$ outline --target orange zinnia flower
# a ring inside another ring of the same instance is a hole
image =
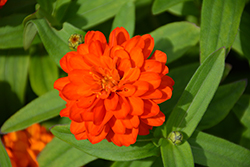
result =
[[[39,167],[38,163],[36,159],[37,156],[45,146],[48,142],[50,142],[53,137],[52,133],[47,132],[45,128],[40,126],[39,124],[35,124],[25,129],[20,131],[9,133],[3,136],[2,140],[11,161],[12,167]]]
[[[148,34],[141,36],[137,36],[130,38],[128,32],[122,27],[113,30],[109,37],[109,43],[107,43],[104,35],[98,31],[89,31],[85,37],[85,43],[79,45],[76,51],[69,52],[59,61],[62,68],[69,76],[57,80],[54,85],[55,89],[59,90],[59,95],[67,102],[66,107],[60,113],[61,116],[68,117],[72,120],[70,129],[77,140],[87,139],[94,144],[99,142],[106,138],[110,142],[112,142],[118,146],[128,146],[136,142],[137,135],[147,135],[152,127],[162,125],[165,120],[165,116],[160,110],[158,104],[163,102],[171,98],[174,82],[170,77],[165,75],[168,73],[168,68],[165,64],[167,59],[166,54],[158,50],[154,52],[150,59],[148,59],[154,47],[154,39]]]
[[[1,9],[3,5],[4,6],[7,1],[8,0],[0,0],[0,7]]]

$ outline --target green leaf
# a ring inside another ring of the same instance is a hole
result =
[[[153,14],[157,14],[161,13],[165,11],[171,7],[177,4],[188,0],[155,0],[153,4],[152,9]]]
[[[69,47],[68,46],[68,40],[70,36],[70,35],[75,33],[85,35],[85,32],[73,26],[68,23],[64,23],[62,29],[58,31],[50,26],[48,22],[44,19],[35,19],[37,20],[32,20],[27,23],[26,26],[34,26],[37,30],[42,41],[47,51],[54,61],[59,65],[59,61],[66,53],[70,51]],[[25,31],[24,34],[27,34]],[[27,30],[26,27],[25,30]]]
[[[44,55],[47,53],[43,53],[43,50],[41,49],[35,48],[33,49],[37,49],[33,55],[32,54],[31,59],[29,71],[29,77],[31,86],[33,91],[39,96],[40,96],[51,90],[53,90],[53,85],[56,80],[57,78],[58,80],[58,68],[54,61],[47,55]]]
[[[250,95],[246,95],[246,94],[242,96],[241,97],[238,101],[233,108],[233,111],[240,121],[247,129],[243,132],[240,142],[240,144],[249,149],[250,149]]]
[[[11,163],[10,159],[0,139],[0,167],[11,167],[12,166]]]
[[[37,33],[37,31],[36,27],[32,24],[28,24],[24,27],[23,34],[23,46],[26,51],[31,45]]]
[[[185,88],[195,71],[198,67],[199,65],[198,63],[194,63],[194,64],[185,65],[177,68],[171,69],[168,75],[175,81],[175,83],[171,99],[166,101],[166,102],[160,104],[161,111],[165,113],[163,114],[167,114],[172,111],[179,99]],[[180,77],[181,76],[183,77]]]
[[[67,16],[67,10],[70,4],[71,0],[62,0],[58,1],[54,1],[56,2],[54,4],[55,8],[53,12],[52,15],[56,20],[61,21],[66,14]]]
[[[24,14],[16,14],[14,15],[13,15],[6,17],[0,19],[0,49],[16,48],[20,48],[23,47],[23,35],[22,37],[23,31],[23,27],[21,24],[25,16]]]
[[[25,91],[26,86],[27,82],[28,69],[29,61],[30,58],[28,54],[21,49],[12,49],[10,50],[1,50],[0,53],[0,81],[9,83],[11,90],[15,93],[22,104],[24,103]]]
[[[193,46],[196,45],[199,39],[199,27],[193,24],[186,22],[174,22],[176,23],[171,23],[163,26],[157,29],[150,33],[154,39],[155,45],[155,50],[160,50],[166,53],[168,58],[167,63],[169,63],[179,58],[189,49]]]
[[[197,129],[202,130],[210,128],[222,121],[228,114],[240,97],[244,91],[246,86],[246,81],[239,81],[237,82],[225,85],[219,87],[212,100],[208,107],[208,108],[203,117],[197,128]]]
[[[180,145],[174,145],[170,143],[167,139],[165,139],[162,141],[161,150],[161,154],[164,167],[172,167],[170,166],[177,167],[182,167],[186,166],[190,167],[194,166],[194,163],[192,153],[190,146],[188,142],[185,142]]]
[[[199,16],[200,14],[200,9],[195,5],[194,1],[184,1],[186,2],[178,3],[178,4],[173,6],[168,9],[168,11],[176,15],[181,16],[189,16],[187,15]]]
[[[240,25],[238,33],[236,37],[233,45],[232,48],[242,55],[246,56],[250,62],[250,48],[248,44],[248,40],[250,37],[249,31],[250,27],[250,19],[249,21],[250,15],[246,12],[244,11],[242,14]]]
[[[157,157],[148,157],[150,158],[140,159],[142,160],[126,161],[117,161],[112,164],[111,167],[151,167],[151,166],[154,162],[156,158]]]
[[[158,155],[159,153],[159,149],[151,142],[139,142],[139,141],[133,145],[126,147],[125,146],[119,147],[105,140],[101,141],[101,142],[96,144],[92,144],[87,140],[76,140],[73,134],[70,132],[69,125],[57,125],[59,126],[54,126],[51,130],[51,131],[55,136],[73,146],[78,149],[91,155],[94,156],[104,159],[115,161],[129,161]]]
[[[64,108],[65,106],[65,101],[64,101],[60,98],[58,94],[59,94],[57,90],[53,90],[37,98],[18,111],[6,121],[3,125],[1,129],[2,132],[6,133],[8,132],[20,130],[25,128],[35,123],[36,123],[49,119],[58,115],[59,115],[60,110]]]
[[[176,106],[170,115],[168,119],[166,124],[167,128],[167,133],[165,131],[164,137],[167,137],[167,134],[174,131],[182,131],[184,134],[184,138],[191,136],[191,135],[200,121],[208,106],[220,82],[223,73],[224,67],[225,49],[221,48],[212,54],[202,63],[193,76],[185,89]]]
[[[124,27],[129,33],[131,38],[133,36],[135,27],[135,4],[132,2],[130,1],[128,2],[122,6],[120,10],[116,15],[112,25],[112,30],[117,27]]]
[[[242,167],[249,167],[250,165],[250,151],[240,146],[220,138],[201,132],[195,132],[188,140],[189,144],[190,143],[194,158],[195,163],[205,166],[218,166],[233,167],[237,166]]]
[[[38,162],[40,167],[48,167],[46,166],[53,167],[73,167],[86,165],[88,163],[98,158],[89,155],[77,149],[66,143],[55,137],[51,142],[46,145],[46,146],[39,155],[38,158]]]
[[[64,19],[65,19],[65,21],[70,23],[74,25],[79,28],[86,29],[105,21],[106,20],[112,17],[118,12],[121,7],[127,1],[121,0],[104,0],[106,1],[100,0],[94,0],[96,1],[90,0],[77,0],[79,1],[72,2],[69,7],[68,10],[67,14]]]
[[[233,43],[236,36],[239,25],[242,12],[245,4],[245,0],[204,0],[202,7],[201,27],[200,42],[200,61],[202,62],[215,50],[221,47],[225,46],[227,52],[229,51]]]
[[[48,13],[52,13],[53,9],[53,2],[56,0],[36,0],[38,4],[39,4],[41,8],[44,8],[42,9],[48,12]]]

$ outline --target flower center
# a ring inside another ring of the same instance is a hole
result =
[[[101,79],[101,83],[102,89],[105,89],[103,90],[107,91],[109,90],[113,92],[116,91],[116,87],[118,84],[118,80],[117,82],[114,78],[113,80],[113,77],[107,75],[105,76]]]

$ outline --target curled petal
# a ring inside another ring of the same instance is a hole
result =
[[[112,46],[121,45],[126,41],[130,39],[129,33],[122,27],[120,28],[118,27],[114,29],[111,33],[109,37],[109,46]]]
[[[126,130],[126,127],[125,127],[120,119],[116,119],[114,116],[110,119],[109,123],[109,127],[110,126],[114,133],[120,134],[124,134]]]
[[[86,108],[84,109],[91,107],[89,106],[93,105],[96,99],[96,95],[92,95],[90,96],[86,96],[88,97],[82,96],[82,97],[78,99],[77,104],[77,106],[81,108]]]
[[[140,36],[136,36],[132,38],[124,43],[123,44],[122,46],[124,46],[126,51],[130,52],[133,48],[137,47],[141,48],[145,48],[143,47],[145,46],[143,38]]]
[[[89,46],[89,50],[90,54],[91,54],[95,55],[99,57],[103,55],[104,51],[104,48],[102,48],[102,45],[100,41],[92,41]]]
[[[144,94],[148,91],[150,86],[148,82],[144,81],[137,81],[134,83],[133,84],[136,88],[136,90],[134,94],[134,96],[140,96]]]
[[[114,115],[117,119],[122,119],[126,118],[126,117],[130,111],[131,109],[130,105],[128,101],[125,97],[121,96],[119,96],[118,107],[117,105],[116,111],[115,109],[113,113]]]
[[[60,91],[62,90],[64,86],[68,84],[70,82],[68,77],[62,77],[64,78],[59,78],[59,79],[55,81],[54,86],[54,88]]]
[[[70,129],[71,133],[76,134],[82,133],[86,131],[85,123],[83,122],[79,123],[74,121],[72,121],[70,125]]]
[[[159,62],[155,60],[152,60],[148,59],[150,60],[145,60],[145,62],[141,69],[141,72],[152,72],[159,73],[159,75],[162,71],[162,63]]]
[[[106,39],[104,35],[104,34],[99,31],[88,31],[85,36],[85,43],[88,44],[92,42],[93,41],[100,41],[101,44],[104,49],[107,43]]]
[[[144,58],[147,59],[150,55],[154,47],[154,40],[153,38],[150,34],[146,34],[141,37],[145,40],[144,41],[145,45],[143,49]]]
[[[131,68],[127,71],[126,71],[122,79],[123,80],[128,82],[132,82],[136,81],[139,77],[140,76],[140,72],[139,68]]]
[[[68,63],[70,58],[75,55],[77,55],[77,52],[73,51],[66,53],[62,58],[60,61],[60,65],[63,70],[67,73],[71,71],[72,69],[72,67],[68,64],[70,63]]]
[[[79,54],[80,55],[84,55],[89,53],[89,45],[84,43],[85,44],[80,44],[77,49],[77,51]]]
[[[89,141],[93,144],[94,144],[98,143],[104,139],[105,139],[105,138],[110,130],[110,129],[109,125],[105,125],[100,134],[98,135],[91,135],[89,132],[87,135]]]
[[[152,129],[152,126],[150,126],[143,122],[141,122],[138,129],[139,129],[138,135],[147,135],[151,132],[148,131]]]
[[[128,70],[126,69],[130,69],[132,67],[130,59],[121,59],[118,63],[117,67],[119,74],[121,77],[125,75],[123,74]]]
[[[104,104],[103,100],[99,100],[97,104],[95,106],[92,111],[94,114],[94,124],[96,125],[100,125],[102,122],[105,116],[106,112],[104,105]]]
[[[148,117],[156,116],[160,111],[160,109],[158,105],[154,102],[150,100],[144,100],[144,113],[139,117],[143,119],[144,118],[150,118]]]
[[[123,85],[119,90],[121,91],[117,92],[120,94],[118,95],[126,96],[124,97],[132,96],[134,93],[136,89],[135,86],[134,86],[130,84],[127,84]]]
[[[141,121],[142,121],[148,125],[153,126],[161,126],[165,121],[165,115],[160,111],[156,116],[147,118],[145,119],[141,119]]]
[[[166,87],[162,89],[158,89],[162,92],[162,97],[159,99],[153,99],[154,102],[158,104],[159,104],[171,98],[172,96],[172,89],[170,87]]]
[[[104,104],[107,111],[111,110],[115,110],[117,107],[119,99],[119,96],[115,93],[111,93],[109,97],[104,100]]]
[[[142,52],[142,49],[138,47],[134,48],[133,48],[130,53],[130,55],[132,67],[138,67],[138,68],[142,67],[142,66],[144,63],[144,56]]]
[[[70,83],[67,84],[67,86],[66,84],[62,90],[62,93],[64,97],[65,97],[69,100],[76,100],[80,98],[81,96],[77,93],[78,89],[78,86],[74,84]]]
[[[76,134],[74,135],[77,140],[82,140],[87,139],[87,133],[85,132],[81,132],[83,133]]]
[[[84,109],[78,108],[79,107],[75,104],[77,103],[73,104],[70,110],[69,114],[69,118],[74,121],[77,122],[82,122],[83,121],[81,115],[82,112],[84,112]]]
[[[159,87],[161,83],[161,78],[159,74],[152,72],[141,72],[141,74],[139,80],[140,81],[146,81],[150,84],[151,88],[151,89],[155,89]]]
[[[158,90],[160,89],[157,89],[149,91],[141,96],[140,97],[140,98],[145,99],[158,99],[162,98],[163,94],[162,91]]]
[[[128,97],[128,100],[130,104],[131,108],[130,114],[133,115],[142,115],[144,111],[144,103],[142,99],[138,97],[134,96],[130,96],[132,97]]]
[[[167,60],[167,57],[165,53],[159,50],[156,50],[153,55],[152,55],[150,59],[156,60],[164,64],[166,64]]]

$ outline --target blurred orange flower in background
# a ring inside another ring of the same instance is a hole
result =
[[[24,130],[9,133],[3,136],[2,139],[3,143],[11,161],[12,167],[39,167],[38,163],[36,159],[37,156],[46,145],[46,144],[52,140],[53,136],[52,134],[46,131],[46,129],[38,124],[33,124],[33,125]]]
[[[166,75],[168,72],[168,68],[165,64],[167,60],[166,54],[157,49],[149,59],[154,46],[154,39],[148,34],[131,38],[124,27],[113,29],[109,37],[109,42],[108,44],[105,37],[100,31],[90,31],[86,34],[84,43],[79,45],[76,51],[69,52],[59,61],[62,68],[69,76],[57,80],[54,85],[55,89],[59,90],[59,96],[67,102],[66,107],[59,114],[64,117],[68,117],[72,120],[70,129],[77,140],[87,139],[94,144],[99,142],[106,138],[110,142],[112,142],[118,146],[128,146],[136,142],[137,135],[147,135],[152,127],[162,125],[165,120],[165,116],[160,110],[158,104],[163,102],[171,98],[174,82],[170,77]]]
[[[8,1],[6,0],[0,0],[0,8],[5,5],[5,3]]]

